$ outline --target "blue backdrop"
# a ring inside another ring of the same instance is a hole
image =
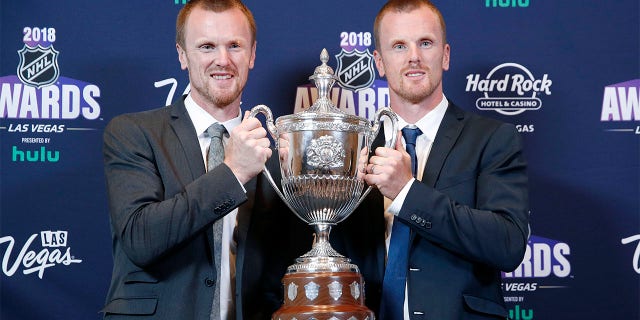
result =
[[[640,7],[637,0],[604,1],[566,0],[435,0],[445,16],[451,48],[451,67],[444,77],[445,95],[463,108],[516,124],[523,135],[529,163],[532,229],[527,255],[519,269],[505,275],[503,288],[512,319],[640,319]],[[0,276],[0,319],[99,319],[112,268],[110,237],[101,152],[103,127],[117,114],[160,107],[178,97],[188,85],[187,74],[180,70],[174,43],[175,18],[183,0],[125,1],[0,1],[0,252],[3,261]],[[266,103],[278,117],[307,107],[314,97],[307,78],[319,63],[319,52],[326,47],[332,57],[329,63],[337,72],[353,75],[335,87],[332,97],[342,110],[370,118],[374,110],[388,104],[386,81],[376,77],[368,63],[356,74],[354,54],[366,62],[374,48],[371,39],[373,18],[384,1],[246,1],[258,23],[257,61],[243,96],[243,109]]]

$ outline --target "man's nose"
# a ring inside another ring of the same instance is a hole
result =
[[[229,64],[229,53],[227,49],[225,48],[219,48],[214,59],[214,62],[216,65],[225,66]]]

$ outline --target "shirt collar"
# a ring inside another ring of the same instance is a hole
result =
[[[200,136],[204,135],[208,127],[214,123],[220,122],[226,129],[228,133],[234,128],[241,123],[242,119],[242,113],[240,109],[238,112],[238,116],[225,122],[221,122],[216,119],[207,112],[194,101],[190,94],[188,94],[184,101],[185,106],[193,124],[195,128],[197,135]]]
[[[433,109],[415,123],[414,125],[418,127],[422,132],[424,137],[428,138],[430,141],[434,141],[441,122],[444,117],[449,103],[447,98],[443,95],[441,102]],[[398,115],[398,128],[401,129],[410,124],[403,119]],[[385,137],[391,137],[391,131],[392,129],[390,125],[384,126],[385,133]]]

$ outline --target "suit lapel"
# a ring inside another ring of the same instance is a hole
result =
[[[192,181],[206,173],[205,165],[201,155],[201,151],[195,131],[195,129],[184,104],[183,99],[181,99],[169,107],[171,108],[171,126],[175,133],[180,143],[180,148],[177,146],[166,146],[169,148],[174,148],[174,153],[182,153],[178,158],[185,157],[188,169],[191,175],[191,181]]]
[[[447,157],[453,147],[461,132],[465,122],[465,115],[463,111],[450,102],[441,123],[432,146],[424,171],[422,182],[432,187],[434,186]],[[384,128],[382,126],[380,132],[375,139],[372,146],[372,152],[377,147],[385,146]]]
[[[441,123],[430,151],[422,179],[422,182],[432,187],[434,187],[446,159],[459,136],[464,126],[464,112],[460,109],[451,103],[450,103]]]
[[[184,173],[185,184],[189,183],[206,173],[205,163],[201,155],[201,151],[197,136],[195,129],[184,104],[185,95],[171,106],[171,119],[170,124],[176,135],[179,142],[178,145],[165,146],[175,153],[175,159],[184,159],[185,166],[179,166],[185,168]],[[209,245],[210,253],[211,258],[215,254],[213,242],[213,228],[209,227],[206,231],[206,237]]]
[[[433,188],[440,174],[445,161],[452,149],[464,126],[464,112],[450,102],[440,125],[434,142],[433,142],[424,170],[423,176],[421,182],[426,184]],[[413,244],[417,234],[412,229],[409,243]]]

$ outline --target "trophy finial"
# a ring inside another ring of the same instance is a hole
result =
[[[328,50],[327,52],[326,48],[323,48],[320,55],[320,59],[322,63],[322,65],[326,65],[329,59]]]
[[[320,59],[322,64],[316,67],[313,75],[308,79],[313,80],[318,90],[318,98],[314,104],[307,110],[311,112],[319,112],[326,113],[330,112],[337,113],[341,112],[334,106],[328,98],[329,91],[337,79],[332,68],[326,64],[329,60],[329,55],[327,50],[324,47],[320,55]]]
[[[316,67],[314,73],[310,78],[310,79],[315,80],[322,78],[334,78],[334,73],[333,69],[329,66],[328,67],[327,63],[329,60],[329,56],[328,52],[325,47],[321,52],[320,57],[320,59],[322,63],[321,65]]]

